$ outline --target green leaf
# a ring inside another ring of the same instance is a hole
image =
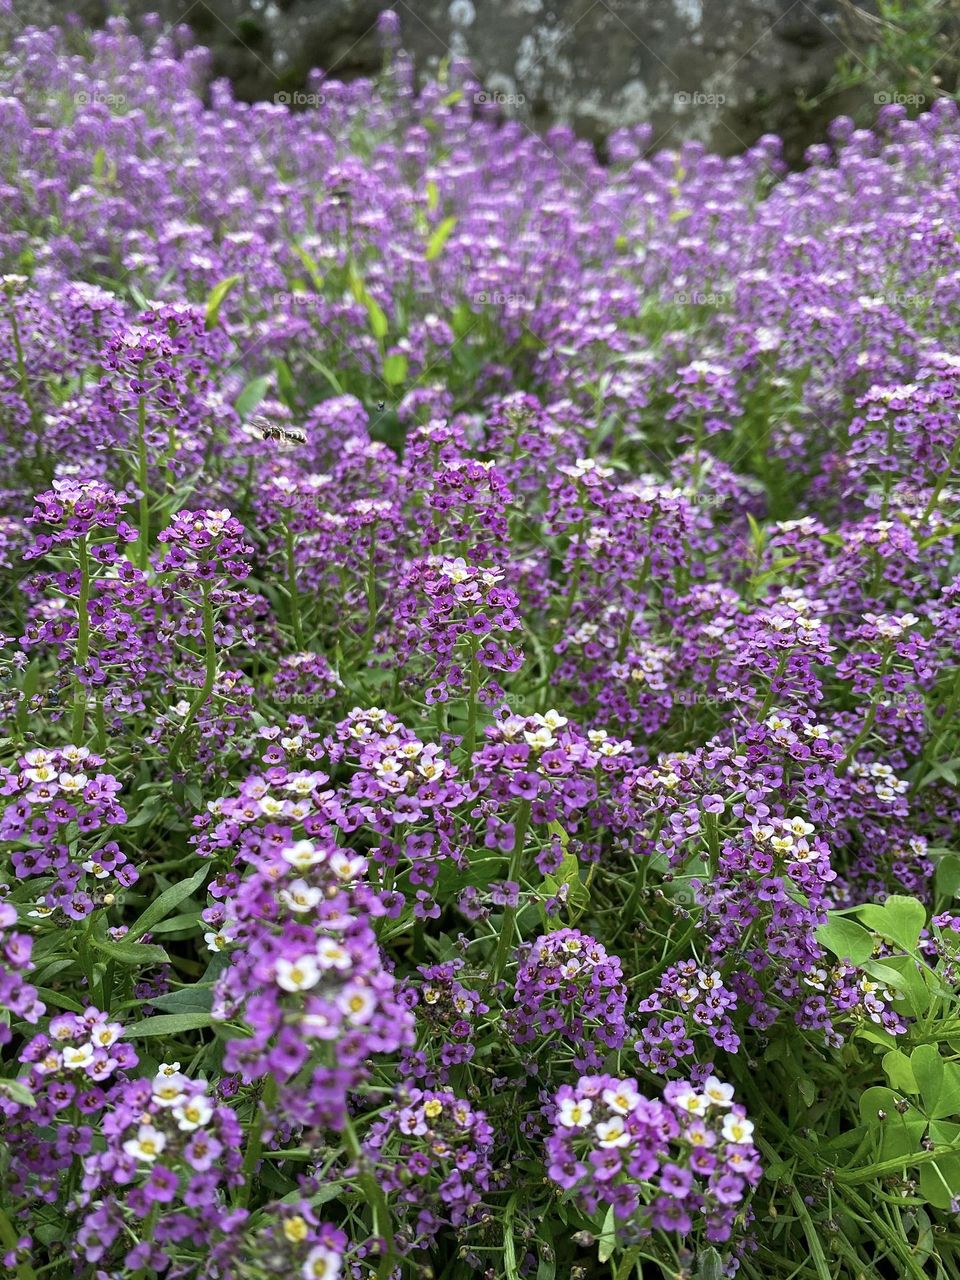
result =
[[[211,291],[207,299],[205,317],[205,328],[209,331],[217,325],[222,305],[228,294],[242,277],[238,274],[220,281]]]
[[[166,1014],[149,1017],[129,1028],[126,1033],[128,1037],[176,1036],[184,1032],[212,1026],[214,1021],[210,1012],[184,1012],[186,1013]]]
[[[853,920],[830,912],[827,923],[816,929],[815,937],[821,944],[839,958],[848,960],[854,964],[861,964],[871,957],[874,947],[873,940],[869,932]]]
[[[926,922],[926,907],[916,899],[900,895],[890,895],[882,905],[867,904],[858,908],[857,914],[869,928],[887,938],[908,951],[912,951],[916,948],[920,933]]]
[[[430,212],[435,211],[439,203],[439,190],[435,181],[431,179],[426,182],[427,207]]]
[[[507,1280],[520,1280],[517,1264],[513,1225],[513,1220],[516,1204],[516,1195],[513,1195],[507,1205],[504,1214],[504,1268]]]
[[[368,313],[371,331],[376,339],[380,341],[386,337],[389,329],[389,324],[386,314],[376,301],[369,293],[365,292],[363,301]]]
[[[457,217],[451,216],[442,220],[430,235],[427,245],[425,257],[428,262],[435,259],[441,254],[446,243],[453,231],[457,223]]]
[[[953,898],[957,896],[960,889],[960,856],[952,851],[944,854],[938,862],[935,877],[935,885],[938,892],[948,898]]]
[[[306,249],[296,243],[292,243],[291,247],[308,272],[316,290],[321,291],[323,284],[323,277],[316,262]]]
[[[152,1005],[165,1011],[196,1014],[209,1013],[212,1008],[213,988],[211,984],[200,983],[155,997],[151,1001]]]
[[[883,1069],[891,1088],[904,1093],[915,1094],[919,1093],[919,1088],[911,1064],[910,1058],[900,1049],[893,1049],[884,1055],[882,1061]]]
[[[6,1096],[16,1103],[29,1107],[36,1106],[36,1099],[28,1087],[19,1080],[0,1079],[0,1095]]]
[[[924,1108],[928,1115],[932,1117],[938,1114],[938,1107],[943,1090],[944,1076],[944,1063],[937,1046],[929,1044],[923,1044],[914,1049],[911,1055],[910,1064],[920,1092]]]
[[[333,372],[310,352],[303,352],[306,361],[323,374],[337,395],[343,395],[343,387],[339,380]]]
[[[709,1247],[701,1252],[697,1260],[698,1264],[695,1280],[722,1280],[723,1274],[723,1260],[715,1248]]]
[[[601,1263],[607,1262],[613,1254],[617,1246],[616,1225],[612,1204],[605,1215],[598,1240],[598,1258]]]
[[[117,941],[90,935],[90,943],[111,960],[124,965],[139,966],[148,966],[169,962],[169,957],[166,951],[160,946],[135,942],[129,942],[124,939]]]
[[[385,357],[383,363],[383,379],[389,386],[394,387],[403,383],[407,375],[408,363],[407,357],[403,354],[395,353]]]
[[[160,922],[177,906],[203,884],[210,868],[208,864],[202,864],[190,878],[170,886],[156,897],[129,930],[126,936],[134,940],[150,930],[152,926]]]
[[[642,1280],[642,1264],[640,1260],[643,1253],[643,1246],[637,1245],[628,1249],[624,1254],[616,1273],[616,1280],[628,1280],[632,1271],[636,1268],[636,1276]]]
[[[274,363],[278,392],[282,401],[292,410],[296,409],[296,386],[290,368],[282,358],[277,358]]]
[[[245,420],[264,398],[272,382],[271,376],[264,375],[253,379],[246,384],[235,402],[235,409],[241,419]]]

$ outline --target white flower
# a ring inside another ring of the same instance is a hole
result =
[[[567,1128],[578,1128],[585,1127],[590,1122],[592,1111],[592,1104],[589,1100],[565,1099],[561,1104],[558,1116],[558,1123]]]
[[[204,1095],[198,1095],[180,1102],[172,1109],[172,1114],[177,1121],[178,1127],[181,1131],[190,1132],[206,1125],[213,1115],[213,1108],[211,1102]]]
[[[711,1075],[705,1080],[702,1091],[712,1105],[726,1108],[732,1105],[734,1094],[734,1090],[732,1085],[722,1082],[715,1076]]]
[[[675,1106],[692,1115],[701,1116],[706,1114],[709,1101],[705,1095],[698,1093],[692,1089],[686,1089],[674,1097],[673,1101]]]
[[[174,1075],[180,1071],[180,1061],[168,1063],[160,1063],[157,1069],[157,1076],[170,1076]]]
[[[152,1091],[153,1101],[162,1108],[171,1108],[182,1102],[185,1098],[185,1089],[188,1083],[187,1077],[178,1072],[164,1074],[160,1074],[155,1077],[152,1084]]]
[[[305,1280],[338,1280],[341,1268],[341,1256],[334,1251],[322,1245],[317,1245],[309,1253],[302,1269],[302,1274]]]
[[[317,849],[311,841],[303,840],[283,850],[281,856],[286,862],[299,870],[305,870],[323,861],[326,856],[325,852]]]
[[[64,772],[59,775],[59,784],[62,790],[68,794],[78,794],[83,791],[89,781],[88,776],[82,773],[72,774]]]
[[[124,1151],[138,1160],[148,1163],[153,1163],[162,1152],[166,1144],[166,1137],[150,1124],[140,1124],[136,1138],[127,1140],[123,1145]]]
[[[352,968],[352,962],[349,953],[339,944],[332,939],[322,937],[317,943],[317,960],[321,969],[332,969],[343,971]]]
[[[338,996],[337,1004],[350,1022],[356,1025],[368,1023],[376,1007],[376,999],[373,993],[367,988],[356,985],[347,985]]]
[[[309,990],[317,984],[320,978],[320,968],[315,957],[307,954],[294,961],[280,958],[276,965],[276,983],[284,990],[291,992]]]
[[[288,910],[298,913],[306,912],[318,904],[323,896],[322,891],[318,888],[310,886],[303,879],[297,879],[279,892],[278,899]]]
[[[330,856],[329,867],[340,881],[347,882],[362,875],[367,866],[367,860],[360,856],[350,856],[340,851],[336,851]]]
[[[71,1070],[84,1069],[92,1062],[95,1050],[93,1044],[89,1043],[80,1046],[66,1046],[63,1051],[63,1063],[64,1067]]]
[[[629,1145],[632,1137],[626,1132],[623,1117],[615,1114],[609,1121],[599,1123],[594,1127],[600,1148],[616,1148]]]
[[[633,1111],[639,1101],[640,1095],[634,1087],[627,1082],[619,1082],[615,1089],[609,1087],[603,1091],[602,1098],[609,1108],[620,1115],[625,1115]]]
[[[751,1142],[754,1126],[752,1122],[744,1118],[728,1114],[724,1119],[721,1132],[724,1139],[728,1142],[735,1144],[746,1144]]]
[[[223,930],[216,932],[210,931],[204,932],[204,940],[209,950],[216,952],[222,951],[229,944],[230,939]]]

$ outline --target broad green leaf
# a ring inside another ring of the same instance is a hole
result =
[[[238,273],[221,281],[211,290],[207,300],[205,315],[205,327],[208,331],[214,328],[218,322],[221,308],[224,301],[229,293],[241,278]]]
[[[200,1014],[211,1012],[213,1000],[213,986],[208,983],[200,983],[152,998],[151,1004],[165,1012]]]
[[[699,1254],[697,1261],[698,1263],[695,1280],[722,1280],[723,1274],[723,1262],[721,1256],[714,1247],[708,1247]]]
[[[170,886],[156,897],[129,930],[126,936],[134,940],[150,930],[152,926],[160,922],[177,906],[202,885],[210,869],[209,864],[202,864],[191,877]]]
[[[826,948],[839,958],[848,960],[854,964],[860,964],[869,959],[873,952],[874,944],[870,933],[852,919],[830,913],[827,923],[819,927],[815,932],[816,939]]]
[[[129,1028],[126,1033],[128,1037],[174,1036],[189,1031],[214,1025],[212,1015],[208,1012],[183,1012],[185,1013],[165,1014],[149,1017]]]
[[[430,235],[427,245],[425,256],[427,261],[432,261],[441,254],[446,243],[455,228],[457,221],[457,217],[451,216],[442,220]]]
[[[169,962],[169,956],[163,948],[157,945],[126,941],[125,939],[114,941],[108,938],[101,938],[91,935],[90,940],[91,944],[109,959],[124,965],[147,966]]]
[[[389,330],[389,323],[385,312],[371,295],[365,291],[363,299],[369,318],[371,331],[375,338],[379,341],[385,338]]]
[[[264,398],[272,382],[272,378],[268,374],[253,379],[247,383],[236,400],[234,407],[241,420],[245,420]]]
[[[911,1055],[910,1064],[919,1089],[925,1112],[932,1117],[939,1114],[938,1108],[943,1091],[944,1077],[944,1062],[936,1045],[924,1044],[914,1049]]]
[[[938,862],[936,870],[935,883],[938,892],[948,898],[955,898],[960,890],[960,855],[951,851],[944,854]]]
[[[919,1093],[919,1087],[911,1065],[911,1059],[900,1049],[893,1049],[884,1055],[882,1062],[884,1072],[891,1087],[903,1093],[914,1094]]]
[[[598,1238],[598,1258],[601,1263],[607,1262],[613,1254],[617,1246],[616,1222],[612,1204],[608,1209],[603,1221],[600,1234]]]
[[[869,928],[909,951],[915,950],[922,929],[926,922],[926,907],[916,899],[899,895],[890,895],[882,905],[867,904],[858,908],[857,914]]]
[[[403,354],[395,353],[385,357],[383,363],[383,379],[389,386],[394,387],[403,383],[407,375],[408,363],[407,357]]]
[[[21,1105],[31,1107],[36,1105],[36,1099],[28,1087],[19,1080],[5,1079],[0,1079],[0,1094]]]

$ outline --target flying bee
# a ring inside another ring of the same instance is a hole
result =
[[[378,401],[377,406],[378,412],[383,412],[385,408],[385,401],[381,399]]]
[[[306,443],[306,433],[299,428],[283,426],[266,420],[262,418],[255,418],[252,423],[260,432],[262,439],[275,441],[299,446]]]

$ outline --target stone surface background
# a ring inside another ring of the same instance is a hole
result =
[[[393,6],[401,22],[401,42],[425,72],[452,55],[467,57],[502,111],[538,129],[557,121],[572,124],[581,135],[599,140],[619,125],[650,122],[653,145],[674,146],[687,137],[701,139],[711,150],[736,154],[765,132],[781,133],[795,159],[809,141],[822,137],[826,120],[848,104],[834,98],[823,111],[801,109],[798,99],[814,97],[828,83],[839,55],[852,39],[843,23],[844,0],[392,0],[259,0],[13,0],[13,19],[26,23],[62,22],[72,10],[84,24],[100,24],[111,13],[125,13],[135,22],[145,13],[158,12],[165,24],[187,23],[213,52],[215,74],[229,76],[241,97],[251,100],[302,87],[311,68],[320,67],[339,77],[374,74],[383,62],[376,21],[381,10]]]

